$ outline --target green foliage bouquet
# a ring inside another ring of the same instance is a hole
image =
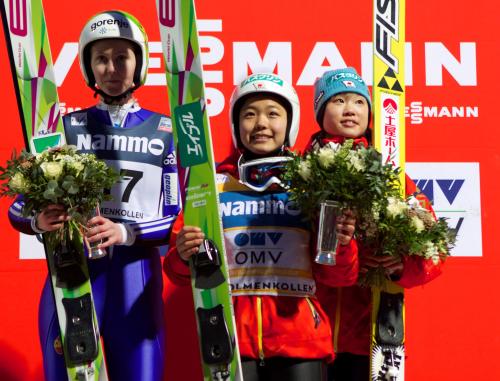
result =
[[[0,190],[0,196],[13,196],[22,195],[25,203],[23,210],[23,216],[34,216],[53,203],[63,206],[71,219],[64,226],[53,234],[47,234],[46,236],[54,246],[69,239],[71,241],[75,240],[74,233],[81,233],[81,229],[85,227],[86,222],[95,212],[97,204],[112,197],[105,191],[110,188],[118,178],[118,174],[103,161],[98,159],[95,155],[78,153],[75,146],[63,146],[58,148],[47,150],[36,156],[23,150],[18,157],[15,152],[4,168],[0,166],[0,180],[4,180]]]
[[[310,220],[315,221],[320,202],[327,200],[337,201],[345,208],[354,211],[356,218],[356,239],[371,255],[390,256],[402,259],[404,255],[417,255],[436,262],[449,254],[454,238],[444,219],[436,220],[431,212],[421,207],[415,198],[404,199],[399,192],[399,169],[387,164],[382,164],[381,154],[373,148],[359,147],[353,150],[353,140],[347,140],[342,144],[330,143],[320,149],[307,153],[304,157],[293,153],[293,159],[289,163],[283,178],[289,183],[292,200],[296,202]],[[360,274],[359,283],[365,285],[382,285],[386,280],[384,268],[372,269],[366,274]]]

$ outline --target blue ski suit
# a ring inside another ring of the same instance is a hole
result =
[[[125,244],[110,247],[105,257],[88,261],[96,312],[103,340],[108,373],[110,380],[151,381],[160,380],[163,372],[164,342],[163,332],[162,277],[159,246],[168,242],[171,227],[180,208],[175,153],[170,118],[141,108],[136,103],[127,113],[120,125],[114,127],[108,110],[100,105],[66,115],[63,119],[67,143],[77,146],[79,152],[94,153],[123,175],[111,190],[114,200],[103,202],[100,207],[101,215],[121,224],[122,232],[126,232]],[[42,294],[39,307],[39,331],[44,363],[46,381],[68,380],[61,348],[57,345],[59,338],[59,327],[49,279],[47,279]],[[34,234],[30,218],[22,217],[23,200],[19,197],[9,209],[9,218],[15,229],[28,234]]]

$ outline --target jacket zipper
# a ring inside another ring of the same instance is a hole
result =
[[[306,300],[308,304],[311,311],[314,322],[314,327],[316,330],[321,322],[321,319],[312,302],[309,297],[306,297]]]
[[[265,363],[264,362],[263,337],[262,326],[262,300],[260,296],[257,296],[257,324],[258,346],[258,350],[259,354],[260,364],[262,367]]]
[[[337,301],[335,309],[334,332],[334,338],[333,342],[334,348],[334,353],[338,353],[338,341],[340,326],[341,305],[342,303],[342,289],[341,287],[337,287]]]

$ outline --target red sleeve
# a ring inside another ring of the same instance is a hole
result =
[[[427,259],[417,256],[403,256],[403,262],[404,266],[402,275],[396,283],[405,288],[409,288],[422,285],[434,279],[441,274],[443,262],[441,259],[438,263],[434,263],[432,259]],[[435,218],[435,215],[430,200],[425,196],[411,179],[406,174],[406,193],[408,196],[412,195],[416,197],[422,207],[430,211]]]
[[[441,260],[436,264],[430,259],[426,259],[416,256],[404,256],[403,261],[404,265],[403,272],[400,279],[396,283],[404,288],[409,288],[422,285],[434,279],[441,274],[442,261]]]
[[[358,251],[358,247],[355,240],[353,239],[346,245],[339,245],[336,256],[336,264],[333,266],[322,265],[313,263],[313,273],[316,281],[330,287],[339,287],[350,286],[356,284],[359,270]]]
[[[163,269],[168,278],[175,284],[182,286],[190,285],[190,270],[188,264],[182,260],[177,251],[175,243],[176,241],[177,235],[184,225],[183,213],[180,213],[175,222],[172,228],[169,244],[169,248],[163,264]]]

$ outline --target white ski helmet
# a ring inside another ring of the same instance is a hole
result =
[[[133,16],[126,12],[118,10],[109,10],[97,14],[90,18],[82,30],[79,41],[79,59],[80,67],[87,85],[95,90],[95,79],[90,64],[90,47],[93,42],[105,39],[125,39],[137,45],[136,56],[136,67],[134,77],[135,89],[144,84],[146,79],[148,63],[148,41],[146,32],[140,22]]]
[[[276,94],[286,102],[288,106],[287,134],[285,142],[285,145],[292,146],[294,145],[298,134],[300,117],[300,107],[298,95],[293,87],[287,82],[277,75],[270,73],[257,73],[249,76],[234,89],[230,101],[230,113],[229,111],[233,143],[236,148],[240,146],[239,133],[239,112],[244,101],[248,96],[260,93],[267,93]]]

